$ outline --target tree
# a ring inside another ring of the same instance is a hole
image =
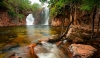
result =
[[[85,0],[81,1],[83,2],[81,6],[82,11],[83,10],[86,10],[92,12],[93,16],[92,15],[92,20],[91,21],[92,27],[91,40],[90,41],[94,40],[93,39],[94,34],[95,36],[94,31],[94,24],[96,13],[97,9],[100,5],[100,0]],[[98,25],[99,25],[99,24],[98,23]]]
[[[9,12],[12,12],[15,13],[15,16],[14,17],[16,17],[17,20],[19,20],[21,16],[24,16],[19,13],[22,13],[27,11],[30,10],[31,7],[31,2],[29,0],[8,0],[8,4],[9,4],[9,6],[8,7],[9,7]],[[10,6],[10,7],[9,6]],[[13,17],[13,16],[12,16]]]
[[[36,3],[34,3],[31,8],[32,8],[33,14],[33,16],[37,17],[36,16],[40,9],[41,11],[42,7],[40,4]]]
[[[65,13],[64,15],[65,11],[69,11],[70,13],[70,19],[71,21],[67,27],[65,32],[63,32],[63,35],[62,33],[61,38],[63,38],[67,33],[70,25],[74,22],[74,24],[77,24],[76,20],[77,22],[77,16],[76,18],[77,14],[77,9],[79,9],[83,11],[91,12],[93,16],[92,17],[92,21],[91,19],[92,23],[92,29],[91,38],[90,42],[93,38],[94,34],[94,21],[96,13],[98,7],[100,7],[100,0],[48,0],[50,1],[46,0],[39,0],[42,2],[48,2],[49,3],[50,11],[51,9],[50,13],[51,17],[55,18],[56,17],[61,17],[59,18],[63,17],[63,19],[60,20],[63,22],[64,22],[64,18],[66,17],[66,15]],[[65,6],[69,6],[66,10]]]

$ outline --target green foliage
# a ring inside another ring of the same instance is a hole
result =
[[[21,0],[20,2],[19,9],[20,7],[20,11],[25,10],[30,10],[31,8],[31,2],[28,0]]]
[[[12,18],[13,19],[17,19],[15,18],[20,19],[22,19],[24,17],[24,13],[26,13],[27,15],[28,11],[32,11],[34,13],[39,12],[37,11],[43,7],[37,3],[34,3],[32,6],[31,1],[27,0],[6,0],[8,1],[4,0],[0,0],[0,8],[2,8],[8,11],[8,13]]]
[[[83,2],[81,5],[80,9],[83,10],[88,10],[88,11],[92,10],[92,9],[94,5],[94,4],[93,0],[89,1],[91,0],[85,0],[81,1]]]
[[[39,4],[38,3],[34,3],[32,6],[32,11],[35,12],[43,7]]]
[[[65,1],[64,0],[60,0],[60,1],[55,3],[51,8],[50,16],[51,15],[53,17],[57,16],[58,14],[63,15],[63,9],[65,5]]]
[[[31,10],[31,2],[28,0],[8,0],[8,3],[7,1],[8,5],[7,6],[9,10],[8,11],[8,12],[11,17],[15,17],[16,18],[17,17],[21,19],[24,17],[23,11],[24,12],[26,12]],[[19,14],[20,13],[22,14]]]
[[[37,3],[33,3],[32,7],[31,5],[31,9],[33,12],[33,16],[35,17],[39,11],[40,10],[43,8],[42,5],[41,5]]]
[[[25,10],[29,10],[31,7],[31,2],[28,0],[9,0],[8,3],[19,10],[20,11]]]
[[[48,0],[50,1],[46,0],[39,0],[43,3],[48,2],[50,6],[50,11],[51,9],[50,14],[50,15],[54,17],[59,14],[63,14],[64,10],[63,12],[63,9],[65,5],[69,5],[70,7],[71,9],[71,7],[76,8],[80,8],[78,9],[85,11],[83,10],[91,11],[93,8],[97,6],[98,7],[100,7],[100,0]]]
[[[12,10],[10,10],[12,9],[8,10],[8,14],[12,17],[16,17],[17,14]]]
[[[48,1],[46,0],[38,0],[43,3]]]
[[[86,10],[90,11],[91,10],[95,7],[97,7],[95,6],[99,7],[100,0],[82,0],[83,4],[82,2],[80,9],[82,10]]]
[[[7,3],[3,1],[0,1],[0,7],[4,8],[8,8],[6,7],[7,5]]]
[[[88,10],[88,11],[92,10],[92,6],[91,8],[90,5],[82,5],[80,9],[83,10]]]
[[[100,5],[98,5],[98,8],[100,8]]]
[[[23,14],[19,14],[18,16],[21,20],[24,16]]]

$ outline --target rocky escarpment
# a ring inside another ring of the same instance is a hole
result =
[[[25,17],[21,19],[17,20],[14,20],[17,18],[12,19],[8,13],[7,10],[0,9],[0,26],[13,26],[26,25],[26,22]]]

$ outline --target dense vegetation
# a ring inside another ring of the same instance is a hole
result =
[[[63,10],[65,7],[67,11],[68,9],[70,12],[72,7],[74,8],[72,9],[79,8],[80,10],[87,11],[92,11],[95,7],[100,8],[100,1],[98,0],[48,0],[50,1],[46,0],[39,0],[43,3],[49,3],[49,6],[51,10],[51,16],[55,16],[54,17],[60,14],[63,14]],[[68,6],[69,6],[70,7],[68,7]],[[67,8],[66,8],[66,7],[67,7]]]
[[[37,3],[30,4],[32,3],[28,0],[0,0],[0,8],[3,9],[7,10],[8,14],[10,15],[12,19],[17,19],[15,20],[22,19],[26,14],[27,13],[30,11],[32,13],[36,12],[41,8],[43,8]]]
[[[90,19],[91,24],[92,28],[90,29],[92,29],[91,36],[91,41],[93,39],[94,33],[94,21],[96,14],[98,8],[99,10],[100,6],[100,0],[39,0],[43,3],[49,3],[49,6],[51,11],[50,12],[50,16],[53,18],[60,18],[62,22],[62,27],[63,25],[64,27],[64,23],[63,22],[65,22],[65,18],[67,18],[71,21],[70,22],[68,25],[68,27],[67,27],[65,32],[63,32],[65,33],[61,35],[61,39],[64,35],[65,37],[65,34],[67,34],[69,27],[72,23],[75,24],[77,24],[76,20],[77,21],[79,19],[81,19],[81,15],[80,14],[80,18],[77,14],[78,11],[79,13],[82,12],[88,13],[87,16],[90,16],[91,14],[91,18],[87,19],[89,20]],[[100,17],[99,19],[98,26],[98,31],[99,29]],[[63,27],[62,28],[63,31]]]

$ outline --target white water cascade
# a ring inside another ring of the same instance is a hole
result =
[[[26,25],[33,25],[34,19],[32,14],[29,14],[26,19]]]
[[[44,10],[45,12],[44,21],[45,19],[44,25],[49,25],[49,8],[47,7],[46,6]]]
[[[51,44],[46,42],[42,42],[42,45],[37,45],[34,49],[36,55],[40,58],[66,58],[66,57],[58,48],[55,44]]]

